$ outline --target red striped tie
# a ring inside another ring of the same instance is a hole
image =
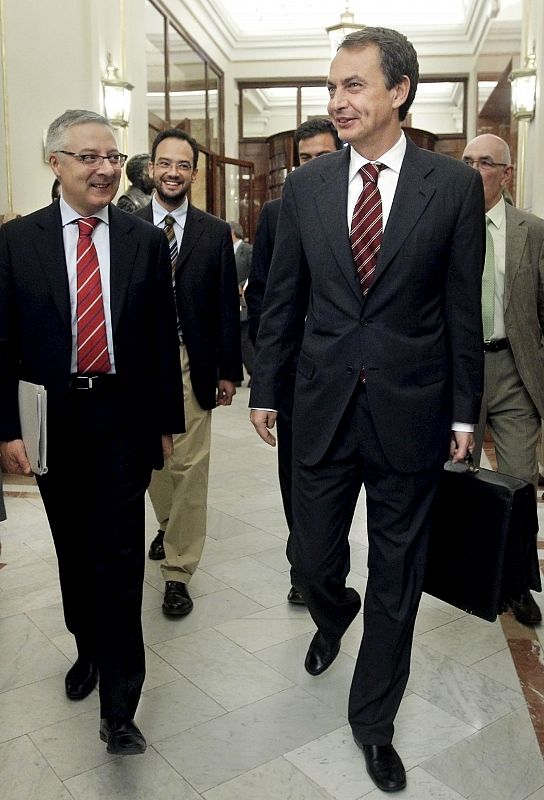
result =
[[[350,235],[350,241],[363,296],[366,295],[373,281],[377,261],[382,239],[382,207],[381,196],[377,185],[378,173],[385,165],[366,163],[359,171],[363,179],[363,190],[357,200],[353,214]]]
[[[79,236],[77,244],[77,368],[79,373],[108,373],[111,368],[108,350],[99,263],[96,249],[91,237],[94,229],[100,220],[94,217],[78,219]]]

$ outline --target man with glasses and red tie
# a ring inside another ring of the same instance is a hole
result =
[[[364,608],[364,632],[351,687],[348,715],[356,744],[363,750],[367,771],[376,785],[384,791],[401,790],[407,782],[404,767],[392,744],[394,721],[408,678],[414,625],[422,589],[435,489],[448,452],[460,462],[471,447],[481,399],[483,364],[480,289],[484,252],[483,193],[479,174],[452,159],[417,148],[400,129],[416,93],[419,66],[414,48],[402,34],[388,29],[367,27],[344,38],[330,66],[328,111],[341,139],[351,146],[317,159],[288,175],[284,188],[273,257],[258,335],[250,404],[253,424],[263,440],[273,445],[278,374],[293,356],[301,326],[304,331],[297,367],[293,415],[293,528],[288,547],[293,583],[299,588],[318,629],[310,644],[304,667],[313,676],[326,671],[339,653],[342,636],[362,606],[358,592],[345,585],[350,566],[348,534],[361,485],[367,490],[368,574]],[[464,509],[452,509],[461,524]]]
[[[31,474],[22,438],[17,403],[17,386],[20,379],[46,386],[48,403],[48,472],[37,479],[56,548],[66,626],[74,637],[78,658],[65,677],[66,695],[72,700],[83,700],[100,681],[100,735],[109,753],[123,755],[144,752],[147,743],[134,721],[145,673],[141,612],[144,565],[144,498],[153,467],[159,469],[172,450],[172,435],[184,430],[184,421],[174,305],[171,289],[168,244],[164,234],[112,205],[126,157],[119,152],[109,120],[91,111],[67,111],[50,125],[46,139],[50,165],[61,184],[61,198],[46,208],[3,226],[0,232],[0,457],[7,472]]]
[[[486,425],[489,426],[494,441],[498,471],[533,483],[535,490],[535,503],[539,475],[537,451],[544,408],[544,220],[504,202],[503,192],[513,175],[509,145],[501,138],[492,134],[482,134],[470,141],[464,150],[463,162],[481,172],[484,190],[487,245],[482,283],[482,310],[485,359],[485,384],[479,423],[475,429],[474,461],[479,465]],[[541,623],[541,610],[528,590],[525,595],[512,603],[511,608],[518,622],[531,626]]]

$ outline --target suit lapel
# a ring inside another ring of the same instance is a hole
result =
[[[192,250],[204,231],[203,218],[201,212],[189,203],[187,214],[176,270],[180,268],[189,256]]]
[[[390,264],[403,245],[407,237],[420,218],[436,190],[434,185],[428,176],[434,168],[422,157],[422,152],[408,139],[407,146],[387,224],[384,232],[373,286]]]
[[[516,217],[515,209],[506,204],[506,246],[505,269],[505,283],[503,307],[505,312],[510,300],[514,279],[519,269],[528,233],[527,226],[523,224],[523,221]]]
[[[320,220],[332,253],[344,275],[349,285],[357,297],[362,301],[362,294],[355,278],[356,272],[349,236],[347,217],[348,187],[350,155],[350,148],[346,147],[339,153],[318,161],[321,168],[321,183],[314,193],[314,198]]]
[[[59,202],[55,202],[43,210],[42,214],[37,218],[35,235],[33,239],[33,245],[37,255],[37,262],[43,271],[54,301],[63,323],[71,334],[70,303],[68,278]]]
[[[109,234],[110,240],[110,305],[113,333],[115,334],[124,305],[128,288],[134,267],[136,255],[138,250],[138,242],[136,238],[130,235],[134,227],[131,215],[120,212],[110,204],[109,208],[110,228]]]

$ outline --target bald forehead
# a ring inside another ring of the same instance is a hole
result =
[[[499,137],[491,134],[483,134],[476,137],[468,143],[465,149],[464,154],[479,158],[484,157],[491,157],[495,161],[510,164],[511,162],[509,147],[506,142]]]

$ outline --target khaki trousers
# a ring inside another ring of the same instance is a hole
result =
[[[164,544],[166,558],[161,565],[161,571],[165,581],[172,580],[188,583],[199,564],[206,536],[208,480],[211,436],[211,411],[202,409],[196,399],[191,384],[187,352],[185,345],[180,345],[180,352],[183,381],[186,433],[174,435],[174,452],[161,471],[153,471],[149,491],[150,497],[159,526],[165,531]]]
[[[486,423],[490,429],[493,437],[497,459],[498,471],[533,483],[536,490],[538,479],[538,464],[537,451],[541,427],[540,415],[523,384],[517,370],[511,350],[507,349],[496,353],[490,352],[485,353],[485,370],[484,391],[479,422],[475,429],[476,446],[473,454],[475,462],[479,465]]]

